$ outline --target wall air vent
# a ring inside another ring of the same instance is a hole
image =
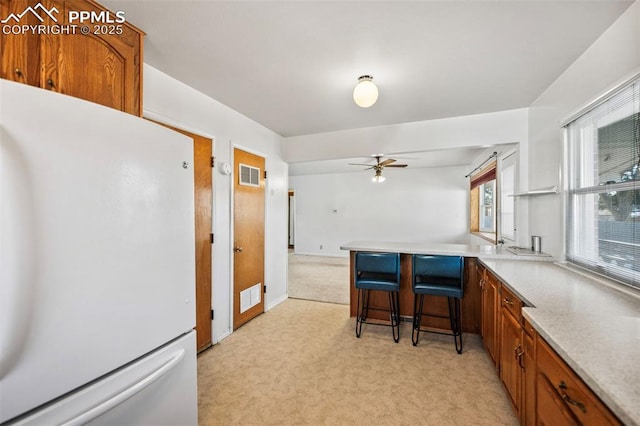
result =
[[[239,172],[240,180],[238,184],[247,186],[260,187],[260,169],[255,167],[250,166],[243,164],[239,164]]]
[[[240,292],[240,313],[243,313],[254,306],[255,306],[261,302],[261,283],[258,283]]]

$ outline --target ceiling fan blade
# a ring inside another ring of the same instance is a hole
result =
[[[387,159],[379,163],[380,166],[386,166],[396,161],[395,159]]]
[[[407,164],[392,164],[390,165],[385,166],[387,167],[391,167],[404,168],[408,166]]]

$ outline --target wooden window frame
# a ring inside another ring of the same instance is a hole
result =
[[[494,196],[498,195],[497,165],[497,161],[493,161],[477,173],[471,176],[470,189],[470,233],[478,237],[485,239],[493,244],[497,244],[498,234],[498,218],[496,214],[496,230],[493,232],[484,232],[480,231],[480,213],[479,209],[480,205],[480,196],[479,189],[482,184],[494,180],[496,181],[494,192]],[[496,213],[498,210],[498,201],[496,198]]]

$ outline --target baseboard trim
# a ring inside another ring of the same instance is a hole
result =
[[[276,299],[268,304],[269,305],[265,304],[265,312],[266,312],[272,309],[276,306],[282,303],[286,300],[288,299],[288,293],[285,293],[285,294]]]
[[[345,255],[328,254],[322,253],[315,253],[299,252],[290,253],[293,255],[312,256],[324,257],[339,258],[347,258],[349,257],[348,253]]]
[[[228,329],[223,332],[220,335],[216,336],[216,341],[213,343],[214,345],[218,343],[224,339],[228,337],[232,334],[232,330]]]

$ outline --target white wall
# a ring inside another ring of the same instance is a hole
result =
[[[295,192],[296,212],[295,253],[347,257],[348,252],[340,251],[340,245],[353,240],[403,241],[414,242],[425,241],[447,243],[466,243],[468,239],[468,180],[464,177],[469,170],[465,167],[446,167],[448,168],[385,169],[386,181],[380,184],[371,182],[372,172],[290,176],[290,186]]]
[[[640,69],[640,1],[635,1],[628,10],[582,54],[530,107],[529,120],[529,180],[531,189],[559,184],[563,153],[563,143],[560,122],[583,106]],[[542,236],[543,242],[543,251],[550,253],[557,259],[563,259],[564,252],[563,205],[563,194],[531,197],[529,201],[530,233]]]
[[[268,175],[266,198],[265,247],[265,284],[269,287],[265,299],[265,309],[269,309],[287,297],[287,206],[288,166],[283,160],[282,137],[213,99],[208,97],[150,66],[144,65],[144,89],[143,104],[145,116],[187,130],[213,138],[216,166],[223,162],[233,163],[232,156],[234,146],[265,156]],[[214,171],[214,191],[213,230],[215,237],[213,248],[213,307],[215,311],[215,320],[213,324],[213,335],[214,343],[232,332],[231,308],[233,277],[231,250],[232,244],[232,175],[226,176],[216,172],[218,166]]]
[[[363,128],[284,138],[286,162],[323,160],[369,156],[373,153],[393,153],[457,148],[462,147],[479,147],[510,143],[526,144],[528,111],[526,108],[506,111],[392,125]]]
[[[365,174],[362,183],[352,188],[344,184],[356,179],[350,174],[343,175],[291,176],[291,187],[315,188],[315,198],[306,198],[296,190],[296,208],[304,210],[308,204],[320,210],[313,214],[322,226],[313,226],[310,219],[308,224],[297,224],[296,251],[317,254],[322,240],[327,240],[322,253],[340,255],[336,247],[352,239],[385,239],[399,241],[469,242],[486,244],[485,240],[470,238],[468,231],[468,220],[459,221],[460,217],[468,218],[468,180],[463,178],[473,167],[486,159],[489,153],[496,150],[502,153],[504,144],[517,144],[519,152],[519,162],[518,189],[523,192],[528,186],[528,108],[507,111],[393,125],[364,128],[285,138],[284,142],[287,162],[323,160],[367,156],[375,152],[390,153],[473,147],[487,147],[486,151],[472,164],[463,168],[461,177],[457,171],[454,179],[449,168],[421,169],[421,173],[428,177],[427,187],[419,187],[401,177],[394,182],[390,179],[385,182],[388,199],[398,201],[393,220],[384,224],[384,234],[372,235],[370,225],[385,222],[383,218],[373,215],[369,222],[356,222],[352,224],[349,218],[343,219],[323,216],[331,209],[330,204],[335,204],[335,196],[331,193],[355,195],[355,199],[365,202],[384,200],[373,198],[370,176]],[[458,210],[453,217],[447,210],[432,210],[428,226],[412,217],[414,204],[420,200],[404,200],[411,191],[420,194],[432,188],[445,187],[450,188],[452,177],[455,183],[452,199],[459,203],[457,192],[463,183],[465,199],[463,204],[456,204]],[[525,244],[528,237],[528,210],[526,199],[517,200],[518,244]],[[334,223],[344,227],[337,236],[328,237]],[[447,224],[442,228],[434,229],[433,222]],[[408,178],[410,169],[400,171]],[[396,182],[406,183],[395,189]],[[303,220],[298,209],[297,220]],[[321,181],[329,182],[328,186],[322,186]],[[411,228],[420,232],[405,232]],[[396,191],[404,198],[399,200]],[[385,173],[395,171],[387,169]]]

